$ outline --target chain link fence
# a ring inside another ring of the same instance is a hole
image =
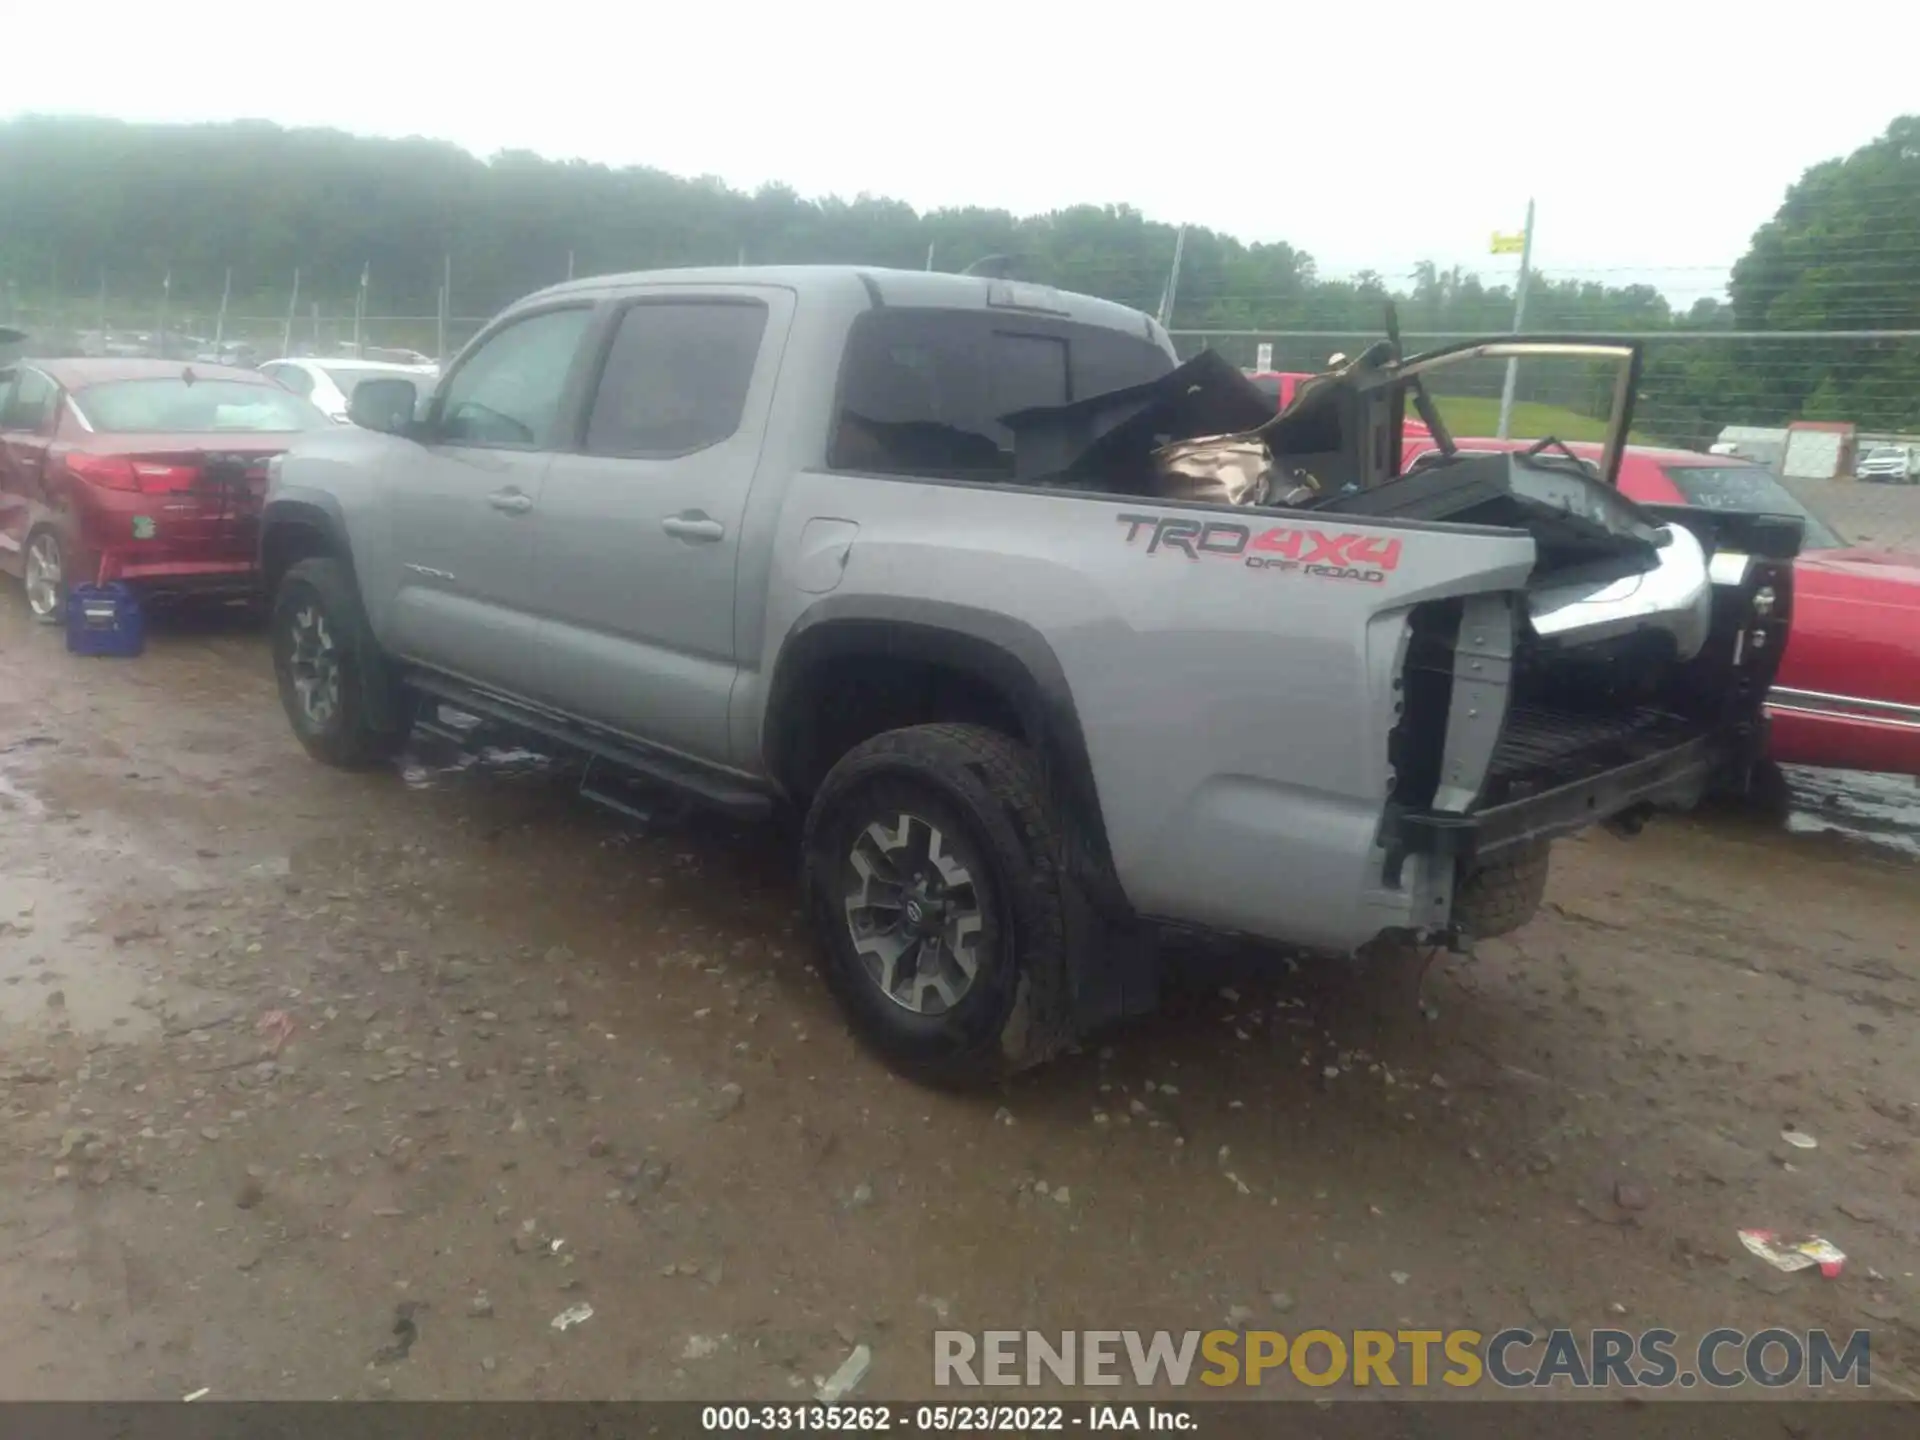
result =
[[[74,300],[55,304],[0,304],[0,323],[28,334],[33,352],[43,356],[144,356],[250,364],[287,356],[441,361],[452,356],[487,323],[487,316],[360,315],[335,307],[309,304],[294,314],[222,313],[204,305]]]
[[[1854,426],[1856,451],[1887,442],[1920,448],[1920,330],[1791,331],[1652,331],[1634,334],[1646,356],[1633,422],[1636,441],[1705,451],[1731,428],[1784,427],[1796,421],[1840,422]],[[135,299],[77,297],[54,303],[22,303],[10,289],[0,293],[0,323],[28,333],[30,349],[42,355],[143,355],[252,365],[286,355],[441,362],[456,354],[491,317],[356,314],[350,302],[304,301],[278,313],[263,313],[257,302],[229,307],[164,295]],[[1518,368],[1510,433],[1523,438],[1595,439],[1601,435],[1611,399],[1611,368],[1558,359],[1523,361]],[[1324,369],[1334,355],[1354,355],[1381,338],[1378,331],[1181,329],[1172,334],[1183,357],[1209,347],[1243,368],[1310,373]],[[1441,371],[1437,401],[1450,429],[1463,437],[1496,433],[1505,361],[1473,361]],[[1427,350],[1475,337],[1468,333],[1408,332],[1401,337],[1407,351]]]

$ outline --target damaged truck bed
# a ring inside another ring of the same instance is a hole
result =
[[[1277,415],[1270,397],[1210,350],[1152,382],[1010,416],[1016,472],[1033,483],[1250,512],[1247,519],[1123,514],[1128,542],[1144,552],[1353,585],[1392,588],[1409,545],[1442,546],[1451,527],[1528,535],[1535,557],[1517,587],[1414,603],[1394,647],[1394,724],[1380,837],[1382,881],[1410,898],[1407,930],[1457,943],[1514,930],[1538,908],[1551,838],[1602,823],[1630,833],[1658,809],[1689,809],[1711,788],[1743,790],[1764,747],[1763,700],[1785,645],[1800,524],[1792,517],[1638,505],[1615,488],[1641,368],[1637,346],[1567,337],[1477,340],[1401,361],[1391,340],[1308,382]],[[1549,438],[1520,453],[1460,455],[1427,391],[1427,377],[1458,363],[1548,356],[1615,368],[1608,443],[1598,470]],[[1401,441],[1412,409],[1440,447],[1414,474],[1402,474]],[[1410,535],[1341,528],[1385,523]]]

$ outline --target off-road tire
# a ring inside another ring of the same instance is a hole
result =
[[[352,574],[345,564],[331,557],[315,557],[300,561],[288,570],[275,594],[268,627],[282,706],[301,744],[313,758],[341,769],[368,769],[392,759],[406,743],[410,726],[381,730],[371,721],[367,700],[369,685],[387,683],[378,668],[378,651]],[[338,641],[339,700],[329,724],[311,722],[298,699],[292,667],[292,634],[297,615],[315,606]],[[407,713],[396,703],[389,713]]]
[[[1466,873],[1456,889],[1451,918],[1473,939],[1487,939],[1505,935],[1525,925],[1537,912],[1543,899],[1550,866],[1551,841],[1539,841],[1514,847]]]
[[[860,1039],[897,1071],[923,1083],[954,1087],[987,1085],[1052,1058],[1073,1039],[1063,837],[1040,766],[1029,748],[998,732],[966,724],[929,724],[886,732],[855,747],[834,766],[812,799],[802,839],[803,890],[824,956],[826,980]],[[901,811],[916,812],[958,832],[986,870],[984,940],[974,981],[949,1011],[938,1015],[917,1014],[888,998],[862,965],[845,915],[844,866],[855,837],[873,821]]]

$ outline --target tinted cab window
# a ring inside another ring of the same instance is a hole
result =
[[[977,479],[1008,479],[1013,475],[1013,437],[1000,418],[1025,409],[1056,405],[1156,379],[1173,368],[1174,361],[1144,337],[1042,317],[963,310],[885,309],[863,314],[851,332],[840,381],[840,409],[828,461],[834,468]]]
[[[483,447],[542,448],[555,443],[554,429],[570,371],[591,313],[586,307],[541,312],[513,322],[489,337],[451,376],[438,408],[438,438],[445,443]]]
[[[687,454],[722,442],[738,430],[768,317],[766,306],[758,301],[678,300],[639,302],[623,312],[598,385],[587,428],[586,451],[595,455],[664,456]]]

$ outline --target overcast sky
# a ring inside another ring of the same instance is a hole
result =
[[[1077,202],[1129,202],[1150,216],[1303,247],[1329,275],[1372,268],[1398,280],[1423,257],[1501,274],[1516,263],[1488,257],[1489,232],[1520,229],[1529,195],[1537,198],[1536,261],[1547,272],[1652,281],[1681,303],[1720,290],[1727,269],[1806,165],[1863,145],[1920,100],[1920,8],[1905,0],[1832,0],[1791,11],[1677,0],[1568,5],[1479,0],[1303,5],[1287,0],[1217,0],[1168,6],[968,0],[936,7],[854,0],[678,7],[680,14],[563,0],[528,6],[327,0],[220,12],[193,5],[139,5],[83,20],[56,4],[10,6],[0,107],[22,112],[93,112],[157,122],[257,118],[379,135],[444,137],[484,156],[504,148],[720,177],[741,188],[781,180],[808,196],[869,192],[927,207],[972,203],[1034,213]],[[74,26],[102,28],[77,51]]]

